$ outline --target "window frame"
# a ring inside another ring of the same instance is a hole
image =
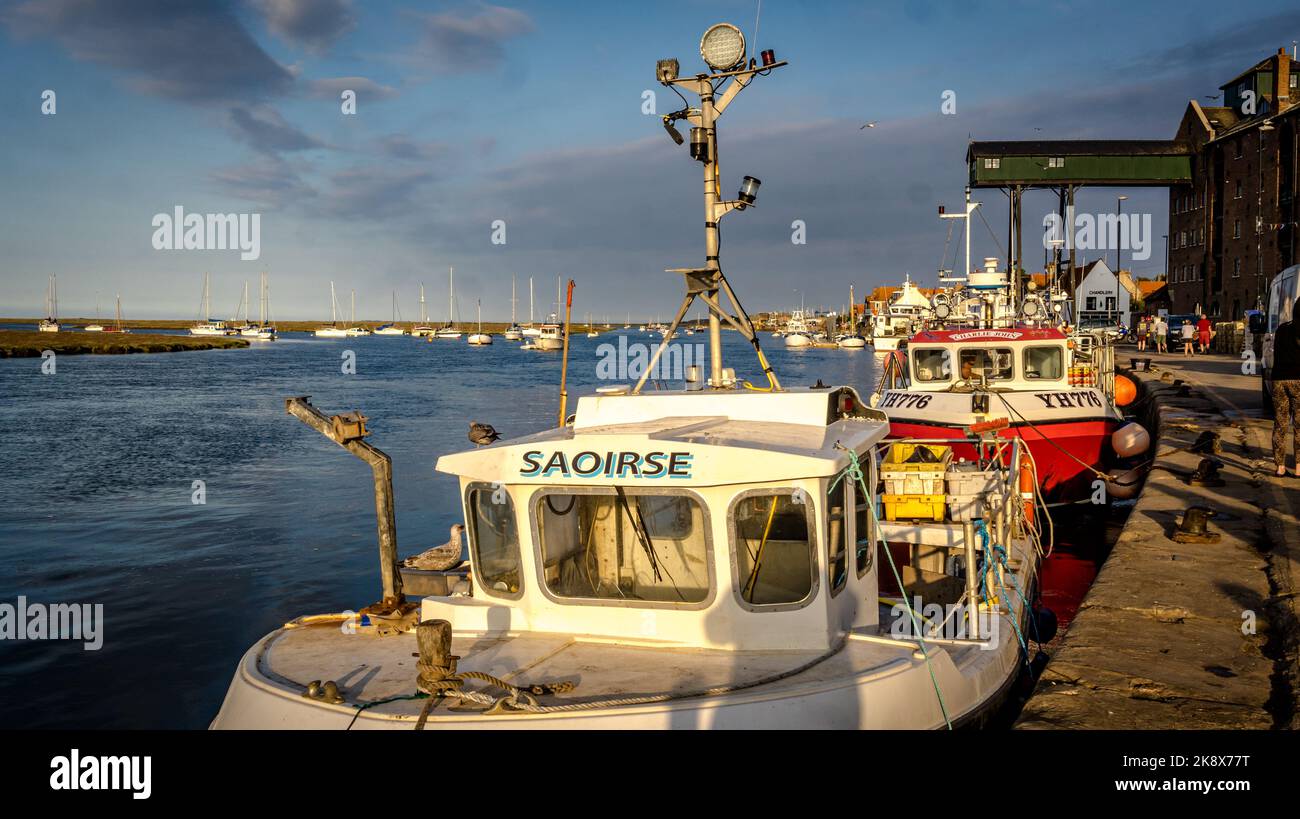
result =
[[[526,572],[523,562],[523,548],[521,540],[517,506],[508,486],[479,481],[468,483],[462,496],[466,524],[465,533],[468,542],[472,576],[474,580],[474,588],[490,597],[508,600],[520,600],[526,593]],[[505,491],[514,519],[516,539],[516,556],[519,579],[517,592],[512,594],[491,589],[485,578],[481,573],[482,562],[480,558],[477,531],[477,518],[470,503],[470,498],[473,493],[479,491],[491,493],[499,490]]]
[[[957,373],[960,377],[962,356],[967,352],[986,353],[991,352],[996,353],[1004,351],[1010,355],[1011,361],[1011,374],[1005,377],[987,377],[989,383],[1004,381],[1015,381],[1017,374],[1017,359],[1015,347],[995,348],[980,348],[957,348]]]
[[[561,494],[618,497],[614,486],[579,486],[546,485],[538,487],[529,500],[529,524],[533,542],[534,568],[541,592],[547,600],[557,605],[574,607],[595,606],[637,609],[651,609],[684,611],[703,610],[710,607],[716,599],[718,588],[714,551],[712,522],[708,504],[701,495],[693,490],[682,488],[644,486],[619,486],[630,498],[639,495],[655,496],[678,495],[688,497],[696,503],[702,514],[701,526],[704,532],[705,570],[709,585],[706,595],[699,602],[629,600],[620,598],[566,597],[558,595],[549,588],[545,576],[545,558],[542,548],[540,505],[547,496]]]
[[[942,378],[922,379],[919,376],[920,369],[916,357],[918,353],[935,351],[946,352],[951,352],[948,347],[930,347],[920,346],[913,349],[910,356],[910,365],[916,381],[921,384],[932,384],[953,383],[955,375],[953,369],[951,359],[948,364],[948,372],[947,377]]]
[[[822,572],[821,550],[815,541],[820,538],[818,513],[812,495],[801,487],[789,486],[779,486],[742,491],[734,495],[728,504],[726,516],[731,580],[730,584],[734,601],[744,610],[757,613],[800,610],[813,604],[819,597]],[[806,523],[813,543],[809,544],[811,584],[808,594],[800,601],[785,603],[754,604],[744,599],[738,554],[739,541],[735,518],[735,511],[740,502],[752,497],[783,495],[793,496],[803,492]]]
[[[826,564],[827,584],[832,601],[847,589],[849,579],[853,571],[850,561],[851,556],[856,558],[856,530],[851,547],[849,517],[856,517],[856,490],[851,479],[846,475],[837,490],[841,495],[841,518],[844,570],[843,580],[838,586],[834,583],[830,533],[830,518],[833,506],[831,493],[826,494]]]
[[[1044,344],[1046,345],[1028,345],[1023,348],[1020,362],[1022,378],[1027,381],[1059,382],[1066,379],[1067,373],[1065,348],[1059,345]],[[1028,356],[1031,351],[1043,349],[1052,350],[1060,353],[1060,368],[1061,374],[1055,378],[1050,378],[1043,376],[1030,376],[1028,365]]]
[[[865,497],[859,497],[858,487],[854,485],[854,515],[855,521],[853,554],[854,570],[859,581],[873,570],[879,537],[876,524],[876,514],[874,510],[875,497],[868,492]],[[865,565],[858,560],[858,548],[863,538],[857,527],[857,515],[859,507],[867,508],[868,512],[866,519],[867,536],[869,543]],[[868,459],[867,487],[876,487],[878,479],[877,465],[874,455]]]

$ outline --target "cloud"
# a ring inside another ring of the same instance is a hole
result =
[[[316,192],[289,163],[277,157],[263,157],[248,163],[218,170],[211,175],[211,180],[221,192],[233,197],[253,202],[266,207],[282,208],[302,203],[317,196]]]
[[[415,201],[422,190],[434,177],[428,170],[405,170],[386,165],[362,165],[338,171],[329,177],[328,187],[313,205],[316,212],[329,217],[355,221],[387,221],[398,217],[409,216],[416,211]]]
[[[359,106],[371,101],[392,99],[398,96],[400,92],[391,86],[383,85],[364,77],[354,76],[346,77],[328,78],[306,82],[307,94],[315,98],[339,100],[343,91],[348,90],[356,92]]]
[[[450,152],[450,147],[444,143],[428,141],[424,142],[418,141],[402,134],[391,134],[378,139],[378,148],[383,155],[394,159],[416,161],[432,161],[446,158]]]
[[[228,122],[236,138],[246,143],[259,153],[270,154],[310,150],[326,147],[324,144],[291,125],[273,108],[263,105],[250,107],[238,106],[232,107],[228,113]]]
[[[441,73],[468,73],[496,68],[505,58],[505,42],[533,31],[535,27],[530,17],[521,10],[481,3],[475,13],[442,13],[423,16],[422,51],[426,61]]]
[[[355,26],[350,0],[250,0],[250,4],[261,13],[271,31],[286,40],[315,53],[323,53],[340,37]]]
[[[120,2],[97,2],[93,0],[29,0],[0,13],[0,19],[19,37],[55,39],[74,58],[110,67],[125,74],[133,86],[150,94],[194,103],[261,99],[286,92],[294,82],[291,72],[268,55],[241,24],[227,1],[197,0],[182,3],[171,0],[124,0]]]

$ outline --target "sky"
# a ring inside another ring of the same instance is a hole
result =
[[[682,107],[675,94],[654,82],[655,60],[677,56],[684,73],[702,71],[698,37],[712,23],[727,21],[790,64],[746,88],[719,123],[722,187],[730,198],[746,174],[763,180],[757,207],[724,219],[722,266],[749,311],[842,305],[849,293],[904,279],[930,285],[957,249],[935,207],[958,208],[966,178],[965,149],[970,139],[1169,139],[1192,97],[1203,101],[1240,71],[1300,38],[1300,11],[1293,2],[839,2],[756,0],[621,2],[405,2],[342,0],[0,0],[0,316],[40,316],[48,275],[57,273],[61,316],[108,314],[119,292],[126,318],[197,317],[205,271],[211,275],[213,317],[233,317],[245,283],[267,271],[276,319],[327,319],[333,280],[344,310],[355,290],[358,319],[389,319],[394,291],[404,319],[415,318],[422,283],[433,320],[448,313],[448,269],[454,266],[458,317],[471,321],[480,300],[485,320],[509,319],[513,276],[521,320],[528,318],[528,278],[535,279],[537,317],[553,309],[557,275],[576,280],[574,312],[613,320],[670,318],[682,295],[681,278],[663,271],[703,262],[701,167],[663,133],[659,116]],[[261,255],[244,260],[238,250],[154,248],[155,216],[185,212],[258,214]],[[1123,192],[1125,213],[1151,214],[1155,239],[1150,260],[1124,263],[1151,277],[1163,271],[1167,191],[1096,189],[1078,195],[1080,212],[1110,212]],[[976,191],[985,218],[972,229],[973,257],[1005,256],[1006,208],[1002,192]],[[1026,265],[1042,265],[1038,226],[1055,197],[1030,193],[1025,199]],[[355,91],[355,113],[345,113],[341,93]],[[804,225],[805,243],[792,242],[796,220]],[[956,113],[941,111],[947,91]]]

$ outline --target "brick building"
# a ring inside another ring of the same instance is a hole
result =
[[[1174,139],[1192,150],[1192,183],[1170,187],[1170,218],[1168,244],[1168,292],[1174,313],[1208,312],[1214,319],[1237,320],[1267,297],[1268,284],[1277,272],[1297,262],[1296,199],[1298,191],[1297,132],[1300,127],[1300,96],[1290,54],[1281,49],[1221,87],[1223,107],[1205,107],[1191,100]]]

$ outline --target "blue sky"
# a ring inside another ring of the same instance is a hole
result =
[[[557,273],[578,280],[575,312],[668,317],[680,298],[680,280],[661,271],[702,261],[700,170],[642,109],[642,91],[655,90],[659,114],[681,106],[675,95],[652,82],[655,59],[676,55],[686,71],[699,70],[698,35],[723,19],[754,33],[755,1],[438,3],[330,0],[20,0],[0,3],[0,315],[37,315],[48,274],[58,273],[63,315],[93,314],[97,293],[106,312],[119,291],[128,317],[195,316],[204,272],[212,273],[214,315],[232,314],[244,281],[269,271],[276,317],[310,319],[327,316],[331,279],[344,299],[355,288],[361,317],[387,318],[394,289],[409,320],[423,281],[435,319],[444,315],[447,268],[455,265],[460,314],[468,319],[481,298],[486,318],[508,318],[511,275],[517,276],[525,314],[528,276],[536,277],[539,313],[550,309]],[[746,173],[765,181],[758,207],[723,222],[723,265],[750,310],[791,306],[800,288],[810,304],[839,305],[849,290],[912,278],[929,284],[943,256],[947,225],[935,218],[935,204],[960,201],[967,139],[1169,138],[1190,98],[1202,98],[1245,67],[1300,38],[1300,11],[1291,3],[1110,2],[858,3],[764,0],[758,42],[792,64],[748,88],[721,122],[722,180],[729,193]],[[155,251],[151,219],[180,205],[188,212],[261,213],[261,258],[243,262],[236,251]],[[1153,215],[1156,248],[1139,273],[1162,268],[1166,192],[1135,189],[1124,209]],[[1005,212],[1001,193],[985,192],[986,216],[997,237],[978,225],[975,255],[1003,255]],[[1080,210],[1113,209],[1114,190],[1082,193]],[[1045,194],[1026,199],[1027,235],[1050,204]],[[339,91],[357,91],[357,114],[342,115]],[[791,244],[791,222],[807,223],[807,245]],[[944,90],[956,92],[957,115],[939,113]],[[57,114],[41,115],[41,93],[57,93]],[[506,222],[506,245],[491,244],[491,224]]]

